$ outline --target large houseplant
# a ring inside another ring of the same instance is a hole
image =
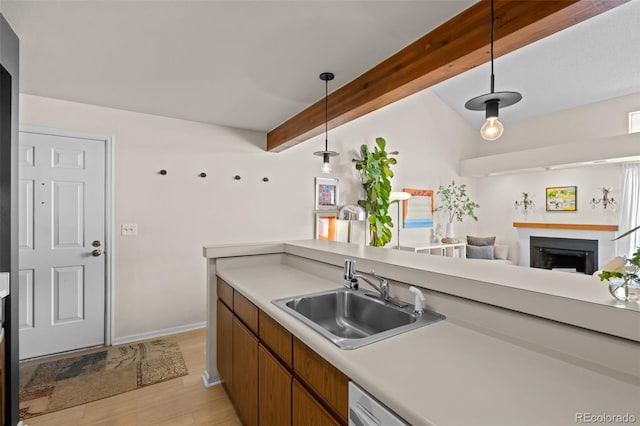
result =
[[[453,225],[454,219],[461,223],[466,215],[477,221],[478,219],[475,213],[475,209],[480,207],[478,203],[473,202],[468,195],[466,184],[456,185],[454,180],[446,187],[440,185],[437,191],[440,200],[439,205],[436,210],[441,211],[446,214],[448,221],[446,229],[445,237],[452,240],[454,237]]]
[[[376,140],[376,144],[371,151],[364,143],[360,148],[360,158],[354,158],[355,168],[360,172],[361,182],[367,195],[365,199],[358,200],[358,204],[365,209],[368,216],[368,222],[370,234],[370,245],[381,247],[387,244],[392,238],[391,226],[393,227],[392,219],[388,213],[391,188],[391,179],[394,175],[390,167],[398,162],[389,155],[397,155],[398,151],[386,152],[386,140],[379,136]]]

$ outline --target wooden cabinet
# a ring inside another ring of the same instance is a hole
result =
[[[233,380],[232,371],[233,349],[232,343],[233,313],[219,298],[217,304],[217,325],[216,329],[217,361],[218,372],[226,389],[229,394],[233,394]]]
[[[232,397],[240,417],[244,425],[251,426],[258,425],[258,340],[248,328],[235,316],[233,319],[233,330],[232,341],[233,351],[233,363],[232,367],[233,377],[233,388]]]
[[[290,369],[293,367],[292,360],[292,334],[279,324],[268,315],[261,311],[259,313],[259,336],[261,341]]]
[[[233,310],[236,316],[241,319],[244,324],[257,336],[259,332],[258,327],[259,314],[258,313],[258,308],[244,296],[236,291],[234,291],[233,301]]]
[[[335,420],[333,416],[310,394],[298,380],[294,379],[293,382],[292,396],[293,404],[292,425],[297,426],[338,426],[342,424]]]
[[[230,309],[233,309],[233,295],[234,291],[232,287],[221,279],[217,277],[217,294],[218,298],[224,302]]]
[[[345,424],[348,420],[348,386],[349,378],[327,361],[303,343],[298,339],[293,337],[293,346],[294,373],[320,397],[338,417]]]
[[[217,283],[218,298],[217,305],[217,362],[219,374],[243,424],[249,426],[324,425],[346,425],[348,412],[348,377],[296,338],[291,333],[227,283],[218,278]]]
[[[290,425],[292,412],[291,396],[292,388],[291,388],[293,376],[264,346],[259,345],[259,376],[258,393],[260,426],[275,426]]]

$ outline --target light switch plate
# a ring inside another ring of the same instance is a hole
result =
[[[136,236],[137,234],[137,224],[133,223],[128,223],[130,224],[121,224],[121,235],[124,236]]]

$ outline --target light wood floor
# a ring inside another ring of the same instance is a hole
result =
[[[176,334],[189,372],[186,376],[75,407],[26,420],[25,424],[29,426],[146,426],[221,425],[241,425],[231,403],[222,387],[218,385],[207,389],[203,385],[201,376],[205,368],[205,329]]]

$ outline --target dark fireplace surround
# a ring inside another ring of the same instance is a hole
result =
[[[540,237],[530,236],[530,263],[531,267],[546,269],[553,269],[557,268],[564,269],[574,269],[578,272],[590,275],[596,271],[598,264],[598,240]]]

